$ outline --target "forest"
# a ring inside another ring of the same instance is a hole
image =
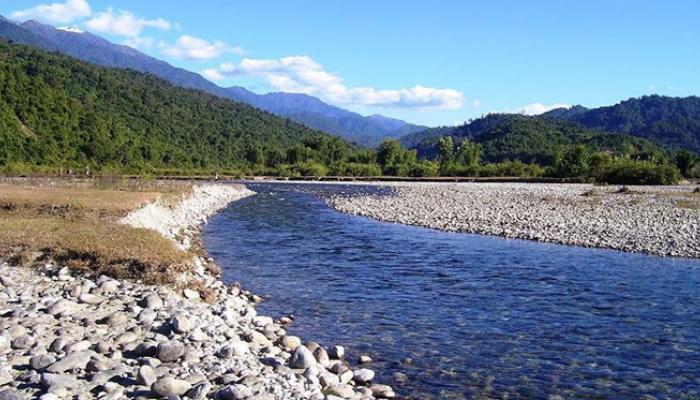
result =
[[[520,116],[484,118],[477,132],[475,123],[452,129],[443,129],[440,136],[420,143],[412,150],[396,140],[385,141],[376,149],[368,149],[255,108],[195,90],[176,87],[154,76],[129,70],[99,67],[62,55],[0,41],[0,171],[8,175],[29,174],[102,174],[187,175],[218,174],[230,176],[259,175],[286,176],[465,176],[562,177],[589,181],[639,183],[674,183],[683,175],[690,177],[697,173],[697,155],[692,152],[670,152],[646,140],[625,135],[601,135],[566,121],[545,122]]]

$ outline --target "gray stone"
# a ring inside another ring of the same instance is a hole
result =
[[[70,301],[62,299],[56,302],[50,306],[47,310],[48,314],[55,315],[62,314],[70,312],[76,308],[76,304]]]
[[[5,369],[1,369],[3,370],[0,370],[0,386],[7,384],[13,381],[13,377],[11,373]]]
[[[323,393],[326,395],[337,396],[345,399],[349,399],[354,397],[355,393],[352,386],[345,384],[337,384],[328,386],[323,389]]]
[[[100,296],[94,295],[95,294],[85,293],[81,293],[79,297],[79,301],[86,304],[94,305],[102,303],[105,299]]]
[[[152,293],[143,298],[142,303],[141,301],[141,306],[148,309],[158,309],[162,307],[163,306],[163,302],[159,295],[154,293]]]
[[[127,323],[128,319],[127,315],[125,313],[117,311],[109,315],[105,322],[109,325],[112,326],[118,326]]]
[[[18,393],[15,389],[11,388],[6,388],[8,389],[4,389],[0,390],[0,400],[24,400],[23,396]]]
[[[328,350],[328,354],[330,358],[335,359],[341,359],[344,357],[345,353],[345,349],[343,346],[337,345],[333,345],[335,346],[331,346]]]
[[[279,339],[279,344],[284,348],[290,350],[294,350],[299,346],[301,345],[301,341],[299,337],[295,336],[284,336]]]
[[[62,359],[52,364],[46,368],[46,371],[52,373],[60,373],[65,372],[70,370],[81,369],[85,369],[92,356],[94,353],[90,351],[82,351],[78,352],[72,353],[66,356]]]
[[[240,341],[231,341],[222,347],[218,354],[219,356],[223,358],[240,357],[248,353],[249,353],[249,349],[248,345],[244,342]]]
[[[159,379],[151,385],[151,391],[163,397],[178,396],[184,395],[191,387],[190,383],[184,380],[177,379],[171,376],[167,376]]]
[[[290,367],[297,369],[303,369],[308,368],[316,364],[316,361],[312,352],[305,346],[301,345],[296,348],[290,359]]]
[[[149,366],[145,365],[140,367],[137,373],[137,381],[140,385],[150,387],[157,379],[156,372]]]
[[[249,398],[253,395],[252,391],[246,386],[238,384],[240,385],[235,385],[226,387],[221,390],[217,393],[217,397],[222,400],[241,400]]]
[[[157,348],[157,358],[164,362],[169,362],[174,361],[180,358],[185,352],[185,347],[182,343],[178,342],[167,342],[163,343],[160,343]]]
[[[394,390],[390,386],[386,385],[376,384],[370,385],[370,389],[375,397],[380,398],[393,398],[396,396]]]
[[[47,354],[45,355],[40,355],[34,356],[30,358],[30,365],[32,369],[37,370],[41,370],[56,362],[56,358],[52,356]]]
[[[369,369],[363,368],[364,369],[359,369],[353,372],[353,380],[357,383],[362,384],[366,384],[370,382],[374,379],[375,376],[375,372]]]
[[[180,333],[186,333],[192,329],[192,324],[185,314],[177,314],[171,318],[170,324],[175,332]]]
[[[79,386],[79,382],[77,378],[71,375],[50,373],[45,372],[41,374],[41,385],[47,389],[53,387],[75,388]]]
[[[204,381],[206,382],[201,382],[192,387],[191,389],[186,392],[185,396],[193,400],[203,400],[207,398],[207,396],[212,389],[212,385],[208,382]]]
[[[34,340],[31,336],[27,335],[23,335],[16,337],[11,343],[11,347],[14,349],[21,350],[25,350],[30,348],[34,345],[35,341]]]

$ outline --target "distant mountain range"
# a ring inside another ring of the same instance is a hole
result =
[[[607,132],[622,133],[645,138],[668,148],[684,148],[700,154],[700,97],[692,96],[682,98],[654,95],[637,98],[632,98],[611,106],[589,109],[579,106],[567,110],[555,109],[541,116],[547,118],[559,118],[578,123],[586,128]]]
[[[130,47],[112,43],[98,36],[85,32],[78,32],[60,29],[34,21],[17,24],[0,16],[0,37],[10,41],[29,45],[50,51],[57,51],[97,65],[119,68],[126,68],[153,74],[181,87],[198,89],[208,93],[246,103],[274,114],[286,117],[309,126],[341,137],[365,146],[375,146],[386,138],[398,138],[406,134],[426,129],[426,127],[411,124],[407,122],[378,115],[366,116],[324,103],[320,99],[303,94],[281,93],[271,93],[260,95],[238,86],[226,88],[221,87],[194,73],[149,56]]]
[[[700,154],[700,98],[694,96],[681,98],[654,95],[626,100],[616,105],[591,109],[581,106],[555,109],[538,116],[526,116],[511,114],[491,114],[460,126],[431,128],[423,131],[409,134],[400,139],[404,146],[418,150],[420,156],[429,157],[435,156],[437,140],[443,136],[452,136],[458,141],[466,139],[489,145],[494,160],[512,157],[517,153],[518,159],[529,161],[527,148],[551,149],[550,144],[585,143],[591,140],[595,143],[619,144],[623,142],[640,147],[653,143],[668,150],[687,149]],[[508,151],[509,146],[518,147],[518,151]],[[496,152],[496,145],[504,147]],[[630,141],[630,136],[641,140]],[[541,159],[537,156],[531,159]]]
[[[573,145],[583,144],[594,150],[607,150],[619,153],[629,149],[650,154],[663,154],[663,150],[648,140],[628,135],[603,133],[586,128],[577,123],[561,119],[513,114],[489,114],[470,123],[455,127],[433,128],[420,134],[408,135],[403,139],[404,145],[417,150],[419,158],[434,159],[438,156],[438,142],[441,137],[451,136],[457,146],[466,140],[481,144],[485,161],[496,162],[508,160],[551,165],[558,151]]]

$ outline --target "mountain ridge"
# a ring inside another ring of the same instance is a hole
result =
[[[130,47],[113,43],[101,37],[88,32],[78,32],[63,30],[31,20],[18,24],[3,18],[0,22],[0,36],[12,41],[38,47],[44,50],[58,51],[85,61],[108,67],[129,68],[141,72],[151,73],[179,86],[201,90],[214,95],[246,103],[261,109],[305,124],[312,128],[322,130],[368,147],[375,147],[383,138],[397,138],[407,133],[426,129],[426,127],[412,124],[396,119],[401,123],[388,130],[387,125],[372,118],[328,104],[315,97],[302,94],[274,92],[265,94],[257,94],[239,86],[226,88],[216,85],[195,72],[179,68]]]

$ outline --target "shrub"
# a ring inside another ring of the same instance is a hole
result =
[[[639,161],[621,158],[615,160],[606,166],[595,178],[595,181],[613,184],[622,184],[653,185],[658,184],[665,185],[677,183],[681,177],[679,170],[675,166],[665,163],[659,164],[649,161]]]

